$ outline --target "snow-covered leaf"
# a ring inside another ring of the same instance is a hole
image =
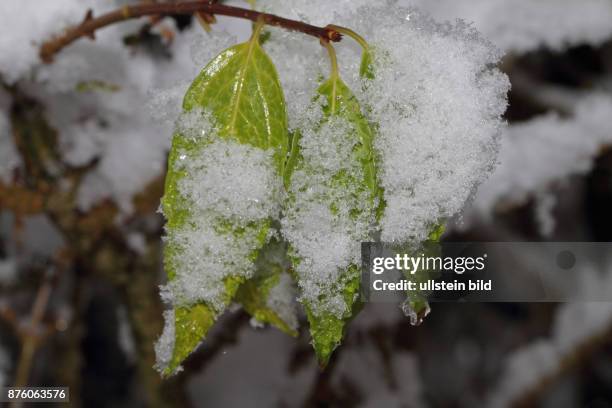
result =
[[[287,334],[294,337],[298,336],[297,327],[297,314],[295,298],[296,293],[293,281],[288,272],[289,263],[286,257],[286,245],[272,240],[261,251],[256,264],[257,268],[254,276],[246,282],[240,286],[236,295],[237,302],[241,304],[245,310],[259,322],[271,324]]]
[[[284,98],[274,66],[259,44],[259,27],[249,41],[229,48],[211,61],[194,81],[185,96],[183,105],[186,114],[180,121],[170,153],[165,193],[162,203],[167,222],[167,240],[165,250],[165,266],[169,279],[166,298],[175,306],[174,321],[169,323],[174,329],[174,337],[165,348],[159,347],[158,360],[168,365],[158,364],[165,375],[175,372],[181,363],[200,343],[218,316],[233,299],[239,286],[252,276],[259,251],[269,239],[271,219],[278,215],[279,194],[282,188],[281,175],[288,144]],[[160,355],[170,353],[171,357]]]
[[[314,212],[324,212],[330,219],[331,232],[345,235],[348,247],[357,245],[368,237],[371,224],[375,219],[377,205],[381,203],[382,191],[377,183],[372,130],[356,98],[334,69],[331,77],[318,88],[317,103],[321,103],[323,118],[314,132],[318,133],[327,126],[338,136],[338,142],[347,145],[345,157],[339,152],[330,151],[328,160],[344,162],[333,171],[327,171],[326,164],[309,161],[309,155],[303,155],[298,161],[295,177],[290,188],[289,218],[295,217],[297,223],[307,223],[322,216]],[[347,322],[354,316],[359,307],[360,269],[356,260],[336,259],[333,245],[318,248],[329,254],[309,253],[306,243],[302,241],[294,229],[298,225],[290,222],[286,226],[286,233],[295,253],[295,266],[300,286],[305,292],[302,299],[307,313],[314,347],[321,366],[325,366],[334,350],[341,342]],[[300,186],[305,176],[322,184],[314,187],[324,190],[307,198],[316,207],[310,207],[313,212],[303,211],[300,206],[309,207],[302,199],[303,192]],[[307,266],[320,261],[314,258],[331,258],[332,264],[326,267],[336,269],[326,280],[324,276],[312,276],[318,273]],[[334,143],[321,139],[321,143]]]

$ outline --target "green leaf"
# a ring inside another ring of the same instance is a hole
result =
[[[184,98],[183,107],[185,112],[198,108],[211,113],[215,128],[213,138],[224,138],[263,149],[273,149],[275,162],[280,178],[288,148],[287,117],[283,93],[275,67],[261,47],[259,40],[262,25],[258,25],[249,41],[229,48],[213,59],[202,71],[189,88]],[[184,170],[177,170],[177,164],[182,154],[197,155],[210,142],[210,138],[191,139],[179,133],[174,134],[165,183],[165,192],[162,202],[168,234],[190,225],[196,215],[191,211],[192,205],[179,191],[179,181],[187,175]],[[194,305],[177,306],[175,310],[175,345],[170,363],[163,371],[164,376],[174,373],[181,363],[200,343],[222,310],[217,310],[211,305],[202,302]],[[267,241],[271,221],[256,220],[245,225],[233,225],[231,220],[219,218],[214,228],[220,233],[229,235],[228,239],[239,240],[247,236],[256,236],[257,248],[261,249]],[[182,254],[180,248],[169,240],[164,251],[164,265],[170,281],[180,273],[178,267]],[[244,282],[244,277],[238,274],[227,277],[224,286],[224,301],[227,306],[234,298],[238,289]],[[248,257],[254,262],[260,250],[256,250]],[[255,233],[245,233],[246,228]]]
[[[353,153],[356,160],[360,162],[363,169],[365,178],[363,181],[370,191],[372,200],[379,199],[379,204],[382,200],[383,190],[378,184],[376,173],[376,165],[375,154],[373,146],[373,140],[374,134],[368,121],[363,114],[358,101],[354,95],[337,74],[333,76],[321,85],[318,90],[319,95],[327,99],[323,111],[328,116],[336,115],[344,118],[350,123],[354,125],[356,132],[355,136],[359,142]]]
[[[175,322],[175,338],[174,349],[170,363],[163,371],[163,375],[171,375],[187,356],[200,344],[208,330],[212,327],[216,318],[216,312],[205,304],[198,304],[191,307],[179,307],[174,310]]]
[[[318,88],[318,97],[324,99],[323,113],[328,118],[334,116],[341,117],[351,124],[354,130],[352,137],[356,138],[357,142],[352,154],[353,159],[359,163],[363,170],[364,180],[356,180],[354,176],[341,172],[331,176],[331,182],[333,187],[340,190],[354,189],[359,190],[367,188],[374,212],[378,212],[376,207],[382,205],[382,191],[377,180],[375,154],[373,148],[373,132],[368,121],[363,114],[359,103],[353,94],[340,78],[336,72]],[[321,367],[325,367],[328,363],[332,353],[341,342],[345,332],[346,325],[356,314],[360,308],[358,300],[360,283],[360,266],[352,264],[343,272],[338,282],[339,286],[337,290],[342,292],[348,310],[343,316],[338,317],[330,313],[315,313],[310,305],[305,305],[309,322],[313,345]],[[343,203],[331,203],[333,213],[337,211],[337,206],[347,205]],[[352,209],[351,212],[360,210]],[[358,190],[352,193],[358,194]]]
[[[289,135],[290,140],[289,145],[289,154],[285,166],[283,175],[285,188],[289,188],[291,177],[295,168],[297,165],[300,158],[299,147],[299,141],[301,136],[299,131],[295,130]]]
[[[358,300],[360,285],[360,280],[359,268],[355,265],[351,265],[345,273],[349,278],[348,283],[342,288],[337,289],[342,291],[345,303],[350,306],[349,311],[341,318],[327,312],[315,314],[310,306],[305,305],[306,312],[310,327],[309,327],[312,338],[312,343],[321,368],[325,368],[329,362],[333,352],[341,343],[345,333],[348,322],[354,318],[361,309],[363,305]]]
[[[275,67],[259,43],[260,30],[258,28],[250,41],[231,47],[212,60],[191,85],[184,99],[184,110],[189,111],[195,108],[205,108],[211,111],[217,122],[219,136],[264,149],[274,148],[276,161],[279,171],[282,172],[288,148],[287,117],[283,93]]]
[[[281,283],[281,277],[290,279],[288,272],[289,263],[286,257],[287,245],[272,240],[260,252],[256,263],[257,269],[254,277],[250,279],[240,286],[236,295],[236,299],[251,316],[261,323],[271,324],[290,336],[297,337],[297,314],[291,315],[291,305],[280,305],[285,310],[280,310],[269,303],[271,291]],[[290,315],[291,319],[286,316]]]
[[[360,76],[364,78],[370,79],[374,79],[374,72],[373,57],[371,49],[369,48],[363,48],[362,57],[360,67]]]
[[[444,222],[440,222],[440,223],[436,225],[432,228],[428,238],[429,241],[439,242],[439,241],[441,237],[444,233],[446,228],[446,224]]]

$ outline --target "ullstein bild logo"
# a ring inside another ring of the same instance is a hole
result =
[[[586,242],[577,243],[565,242],[514,242],[458,243],[446,242],[440,243],[428,242],[417,248],[404,248],[384,243],[362,243],[362,300],[372,302],[395,302],[400,298],[413,293],[432,301],[520,302],[612,301],[612,293],[603,293],[597,298],[593,298],[592,291],[586,292],[580,287],[578,277],[591,273],[596,273],[596,268],[588,268],[592,264],[604,259],[612,250],[612,243]]]

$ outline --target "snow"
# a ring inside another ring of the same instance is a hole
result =
[[[186,153],[183,160],[175,171],[185,171],[189,176],[180,181],[179,190],[181,194],[198,208],[204,209],[221,214],[226,218],[244,220],[264,219],[268,217],[277,217],[280,209],[279,204],[282,194],[282,185],[273,163],[272,150],[267,151],[234,142],[217,140],[212,142],[195,158]]]
[[[479,183],[486,179],[496,161],[498,137],[504,125],[500,117],[506,108],[507,77],[494,67],[502,54],[466,24],[440,25],[412,9],[375,7],[361,7],[364,2],[316,2],[294,1],[288,8],[286,2],[264,2],[265,10],[322,25],[332,22],[350,27],[365,37],[375,51],[376,73],[373,82],[358,77],[361,50],[348,38],[336,46],[342,78],[357,95],[370,120],[378,126],[375,147],[380,157],[379,181],[385,189],[386,208],[380,226],[383,241],[420,241],[426,238],[432,226],[460,211]],[[347,220],[346,214],[333,214],[329,205],[336,200],[345,201],[340,210],[352,209],[354,204],[363,212],[364,196],[353,202],[346,192],[332,191],[324,186],[330,175],[350,164],[348,157],[353,142],[342,139],[343,129],[334,130],[332,124],[317,130],[320,113],[315,109],[306,109],[311,103],[320,79],[329,76],[329,61],[319,45],[302,35],[271,28],[272,37],[265,45],[276,65],[286,93],[290,127],[304,133],[300,143],[309,167],[294,173],[290,194],[295,194],[295,200],[284,214],[283,233],[294,249],[301,262],[297,267],[303,299],[314,302],[322,292],[328,299],[324,308],[340,316],[346,307],[334,286],[343,270],[353,263],[359,264],[359,243],[372,237],[372,219]],[[349,169],[349,173],[359,175],[356,169]]]
[[[180,249],[181,255],[175,259],[177,275],[168,285],[170,300],[175,304],[192,304],[204,301],[218,311],[224,310],[224,279],[230,276],[251,277],[256,267],[250,255],[261,247],[257,237],[269,219],[278,218],[282,191],[282,181],[276,171],[271,150],[265,151],[261,149],[227,140],[215,140],[215,130],[203,136],[209,143],[198,152],[184,152],[174,171],[186,171],[186,176],[179,181],[178,188],[181,194],[190,204],[189,221],[184,227],[167,230],[167,244]],[[211,129],[204,115],[200,115],[200,124],[197,129]],[[243,230],[239,233],[232,230],[239,228]],[[226,225],[232,226],[229,231]]]
[[[574,353],[610,331],[612,324],[612,302],[608,301],[612,286],[612,263],[608,262],[602,269],[590,264],[585,265],[576,275],[578,279],[576,286],[580,301],[561,304],[556,311],[550,336],[534,341],[513,351],[507,359],[504,370],[496,387],[490,394],[487,406],[498,407],[510,406],[518,397],[524,395],[548,377],[552,376],[562,369],[564,362],[575,358]]]
[[[556,50],[579,44],[598,45],[612,36],[612,5],[609,1],[529,0],[413,0],[409,1],[440,19],[463,18],[469,23],[437,24],[415,9],[372,7],[370,0],[262,1],[265,10],[320,25],[339,23],[355,29],[371,43],[376,56],[376,77],[366,82],[357,76],[361,50],[348,38],[336,46],[342,75],[378,127],[379,177],[385,190],[386,210],[379,226],[374,225],[365,192],[337,191],[329,186],[329,174],[345,171],[359,179],[362,170],[349,160],[354,141],[347,139],[349,125],[339,120],[320,127],[321,111],[310,106],[321,76],[328,76],[328,58],[315,39],[271,27],[272,38],[264,45],[277,66],[287,100],[290,128],[302,132],[301,147],[307,165],[297,170],[289,192],[294,201],[284,210],[283,232],[302,261],[297,267],[302,298],[316,305],[322,293],[326,301],[319,306],[340,316],[347,308],[333,284],[350,264],[359,264],[359,242],[370,239],[377,226],[386,241],[421,241],[433,224],[458,213],[499,161],[491,179],[480,186],[473,207],[485,214],[501,202],[520,202],[533,195],[538,199],[537,213],[544,236],[554,230],[553,197],[546,193],[550,186],[572,175],[588,173],[599,150],[612,142],[607,124],[612,113],[612,98],[597,94],[580,100],[570,118],[550,113],[505,129],[500,117],[505,108],[508,79],[495,67],[503,51],[524,53],[544,46]],[[42,66],[37,56],[39,44],[68,25],[81,21],[88,6],[98,14],[122,2],[109,0],[1,1],[0,7],[0,71],[3,81],[15,83],[46,106],[46,116],[59,132],[61,151],[67,164],[81,166],[96,162],[79,189],[79,205],[84,210],[109,197],[127,214],[132,210],[132,197],[163,172],[175,118],[179,117],[182,96],[199,69],[216,54],[236,41],[235,37],[219,31],[207,36],[196,26],[176,36],[169,59],[154,58],[124,47],[121,37],[140,28],[142,20],[99,31],[96,42],[81,40],[58,55],[53,65]],[[165,291],[174,306],[203,300],[223,310],[221,281],[230,274],[252,275],[255,266],[247,257],[255,248],[255,231],[249,229],[239,241],[215,229],[221,219],[230,219],[240,225],[278,217],[283,189],[271,163],[271,153],[225,141],[212,141],[199,155],[181,164],[194,176],[180,182],[181,193],[193,203],[197,217],[183,230],[170,232],[167,239],[184,250],[176,278]],[[495,402],[506,401],[537,380],[557,369],[550,365],[609,324],[612,313],[606,303],[587,303],[561,306],[551,336],[519,350],[510,357],[507,368],[508,383],[501,381]],[[0,104],[0,180],[7,183],[20,163],[12,138],[7,106]],[[297,327],[295,288],[285,273],[268,297],[268,305],[293,327]],[[199,112],[181,116],[176,129],[191,137],[207,137],[214,131]],[[162,367],[168,364],[174,344],[174,319],[171,311],[165,313],[167,324],[156,348]],[[13,281],[17,265],[13,260],[0,261],[0,283]],[[383,393],[370,396],[369,405],[392,405],[397,397]],[[416,363],[406,356],[398,361],[409,372],[402,377],[416,378]],[[142,235],[129,235],[129,245],[140,254],[144,249]],[[355,221],[347,211],[357,207],[361,216]],[[335,213],[329,206],[334,202],[344,203]],[[100,84],[84,91],[82,84]]]
[[[560,356],[554,345],[545,339],[540,339],[532,342],[526,346],[517,350],[510,354],[507,360],[502,379],[498,384],[493,395],[489,399],[487,406],[496,407],[505,407],[510,406],[514,399],[522,395],[525,391],[538,384],[541,379],[554,373],[557,369]]]
[[[612,3],[607,0],[583,0],[579,1],[569,0],[514,0],[510,2],[505,0],[401,0],[400,3],[414,5],[428,12],[437,19],[453,21],[459,18],[471,23],[488,38],[503,50],[518,53],[530,52],[544,46],[554,50],[561,50],[567,47],[582,44],[600,45],[612,36],[612,27],[609,23],[612,19]]]
[[[498,47],[507,52],[524,53],[543,47],[559,50],[581,44],[599,45],[612,37],[612,28],[609,23],[612,19],[612,3],[606,0],[586,0],[577,2],[573,0],[517,0],[510,2],[503,0],[386,0],[381,3],[394,7],[398,4],[405,7],[415,7],[429,14],[437,20],[454,22],[459,18],[472,25]],[[325,0],[294,0],[289,3],[282,0],[266,0],[261,3],[261,8],[287,17],[301,19],[316,25],[324,26],[331,23],[337,24],[361,7],[373,4],[368,0],[339,0],[332,2]],[[404,17],[412,20],[413,14]]]
[[[113,6],[116,2],[107,0],[58,0],[43,2],[36,0],[23,0],[21,1],[3,1],[0,5],[0,25],[2,32],[0,36],[0,71],[7,82],[12,83],[31,74],[33,68],[40,64],[38,56],[38,48],[42,42],[63,28],[79,23],[84,19],[86,10],[90,8],[101,11]]]
[[[155,344],[155,348],[156,362],[155,367],[158,371],[162,371],[169,366],[174,351],[175,337],[175,319],[174,310],[168,310],[163,313],[165,324],[161,336]]]
[[[342,279],[351,279],[345,272],[351,265],[360,265],[360,242],[368,240],[374,220],[374,208],[369,192],[358,180],[364,180],[363,170],[360,163],[352,158],[352,151],[357,142],[354,126],[339,118],[331,118],[322,124],[318,119],[304,123],[300,143],[303,162],[294,172],[289,190],[289,203],[283,214],[282,232],[300,261],[294,266],[302,293],[302,300],[307,302],[317,314],[327,310],[340,318],[347,310],[340,283]],[[334,177],[345,174],[350,181],[348,186],[341,188],[334,181]]]
[[[121,36],[136,30],[141,22],[132,22],[104,29],[98,33],[96,42],[81,40],[58,55],[53,65],[41,66],[37,54],[42,41],[67,26],[82,21],[86,9],[93,8],[97,16],[123,2],[108,0],[58,0],[51,2],[25,0],[20,2],[4,1],[0,6],[0,28],[8,34],[0,36],[0,71],[4,80],[11,83],[19,80],[47,105],[52,125],[59,130],[63,151],[68,164],[82,165],[100,157],[99,163],[79,192],[79,202],[82,209],[87,209],[102,199],[114,198],[125,213],[132,211],[132,196],[163,170],[171,132],[171,120],[180,110],[180,101],[189,80],[209,58],[234,41],[233,36],[217,31],[207,37],[198,26],[179,36],[171,48],[171,61],[158,60],[132,53],[121,44]],[[536,2],[524,0],[510,4],[501,0],[427,0],[405,0],[399,4],[414,4],[440,19],[453,20],[458,17],[470,22],[495,44],[505,50],[524,52],[543,46],[558,49],[581,43],[598,44],[611,36],[612,4],[605,0],[589,0],[582,2],[547,0]],[[282,81],[287,93],[291,127],[299,127],[299,114],[311,96],[318,76],[327,69],[324,55],[316,41],[301,34],[289,34],[277,29],[271,29],[278,40],[265,44],[279,66]],[[290,4],[279,0],[270,0],[260,4],[264,9],[293,18],[300,18],[315,24],[340,23],[354,28],[374,44],[378,41],[371,31],[381,14],[362,7],[370,1],[295,1]],[[422,71],[411,76],[419,84],[420,75],[436,66],[427,64],[420,46],[414,32],[427,33],[448,30],[447,37],[435,35],[428,52],[439,46],[440,52],[446,51],[442,43],[462,42],[461,37],[474,37],[468,28],[436,28],[415,11],[393,11],[408,23],[401,29],[413,37],[394,36],[408,46],[390,47],[400,58],[421,57],[420,64],[409,62]],[[6,181],[18,163],[14,147],[7,140],[6,113],[0,113],[0,178]],[[339,47],[344,75],[354,88],[354,56],[358,50],[346,39]],[[399,199],[390,199],[389,217],[395,219],[407,210],[418,209],[422,204],[416,199],[398,204]],[[86,81],[100,81],[119,89],[77,92],[75,86]],[[438,215],[455,212],[465,195],[465,190],[444,204]],[[411,93],[399,87],[404,100],[436,90],[416,87]],[[394,15],[376,31],[381,39],[400,18]],[[492,55],[479,55],[472,67],[492,62]],[[450,92],[443,96],[432,92],[432,97],[443,97],[458,105],[461,99]],[[440,186],[434,183],[418,187],[413,193],[433,191]],[[461,53],[448,53],[441,61],[453,58],[455,68]],[[469,55],[486,50],[482,40],[474,40],[479,44]],[[491,75],[492,87],[500,88],[500,76]],[[298,45],[301,52],[285,52],[286,48]],[[418,219],[432,218],[430,214],[415,212]],[[413,192],[408,185],[400,186],[388,179],[396,187]],[[98,64],[99,59],[112,60],[114,64]],[[465,119],[463,126],[464,134],[471,134]],[[390,239],[401,233],[387,229]],[[427,157],[427,149],[419,152],[420,158]],[[420,23],[422,30],[409,30]],[[351,17],[355,12],[362,16],[356,20]],[[482,100],[468,95],[461,95],[467,99]],[[307,64],[304,55],[314,56]],[[487,75],[473,80],[487,81]],[[160,122],[151,121],[151,112]],[[414,128],[420,115],[414,117]],[[224,18],[220,25],[228,25]]]
[[[183,33],[179,33],[170,47],[171,58],[152,57],[141,52],[131,50],[123,44],[123,37],[138,31],[145,20],[132,21],[106,28],[96,33],[96,41],[81,39],[58,54],[52,65],[42,65],[38,59],[38,47],[44,39],[83,19],[88,8],[92,8],[97,16],[124,3],[118,0],[61,0],[49,2],[27,0],[23,2],[4,1],[0,6],[0,26],[7,34],[0,36],[0,75],[9,83],[19,80],[20,85],[45,105],[51,126],[59,130],[60,148],[66,162],[71,165],[82,166],[98,160],[94,170],[88,173],[78,192],[78,204],[85,211],[103,199],[113,199],[125,215],[133,210],[132,198],[156,177],[163,173],[172,133],[173,123],[181,109],[182,98],[190,82],[202,67],[203,59],[220,51],[232,41],[232,36],[223,33],[225,22],[214,35],[208,36],[196,25]],[[6,180],[12,169],[19,164],[5,137],[4,113],[0,111],[0,178]],[[172,25],[171,20],[166,19],[160,25]]]
[[[374,80],[366,84],[362,96],[371,110],[371,120],[379,126],[375,143],[381,157],[379,172],[387,206],[381,224],[383,241],[423,241],[434,224],[459,212],[476,187],[488,177],[496,160],[498,137],[504,125],[500,118],[506,107],[506,95],[509,85],[508,78],[494,67],[501,54],[467,25],[439,25],[413,10],[401,9],[386,10],[376,9],[362,9],[353,26],[368,39],[374,48],[378,60]]]
[[[553,212],[557,204],[557,199],[553,194],[543,191],[545,192],[538,192],[536,196],[535,218],[537,222],[540,234],[545,237],[550,237],[553,233],[556,226],[556,221]]]
[[[585,302],[568,303],[561,306],[555,315],[552,337],[557,348],[563,353],[569,353],[593,337],[603,334],[612,327],[612,302],[610,302],[610,293],[612,293],[612,264],[608,258],[607,265],[602,269],[592,265],[587,265],[581,272],[577,285],[578,292]]]
[[[602,333],[612,325],[612,304],[609,302],[583,302],[563,305],[557,313],[555,320],[554,331],[553,336],[556,347],[563,353],[568,353],[575,349],[590,338],[598,333]]]
[[[285,17],[304,21],[314,25],[323,26],[336,23],[340,20],[353,13],[361,7],[371,4],[370,0],[338,0],[331,2],[327,0],[294,0],[289,3],[284,0],[263,0],[256,5],[263,10],[269,12]]]
[[[503,135],[499,159],[500,163],[492,175],[479,189],[473,205],[478,212],[486,215],[499,203],[520,203],[534,193],[547,190],[554,182],[559,182],[572,175],[582,175],[590,171],[593,165],[593,160],[604,146],[612,144],[612,134],[608,131],[607,124],[612,113],[612,98],[602,94],[593,94],[580,101],[571,117],[563,119],[553,112],[509,127]]]
[[[178,82],[195,75],[196,70],[190,58],[189,47],[181,42],[177,42],[172,60],[157,60],[141,55],[131,55],[130,51],[121,44],[121,37],[135,27],[122,27],[102,31],[95,43],[79,42],[59,54],[54,64],[40,69],[37,78],[43,84],[35,88],[37,95],[48,106],[50,122],[55,128],[64,130],[60,133],[60,146],[66,162],[72,165],[81,166],[100,159],[93,171],[88,174],[78,193],[78,201],[81,209],[86,210],[101,199],[112,198],[126,214],[132,211],[132,197],[164,170],[172,132],[172,123],[164,119],[160,113],[154,115],[160,120],[152,120],[152,112],[146,101],[153,99],[149,96],[156,88],[177,86]],[[166,97],[164,110],[180,111],[180,99],[178,95],[171,99]],[[103,89],[77,90],[78,85],[95,81],[104,85]],[[109,59],[114,64],[97,64],[99,58]],[[183,93],[188,84],[183,83]]]

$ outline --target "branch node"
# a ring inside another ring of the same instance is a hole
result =
[[[88,9],[86,13],[85,17],[81,24],[83,26],[92,21],[93,21],[93,11],[92,9]],[[95,30],[88,30],[90,31],[86,31],[86,36],[92,40],[95,40]]]
[[[328,26],[325,28],[327,35],[327,39],[332,42],[337,42],[341,41],[342,37],[342,34],[334,29]]]
[[[82,22],[82,24],[85,24],[90,21],[93,20],[93,11],[92,9],[88,9],[84,18]]]

